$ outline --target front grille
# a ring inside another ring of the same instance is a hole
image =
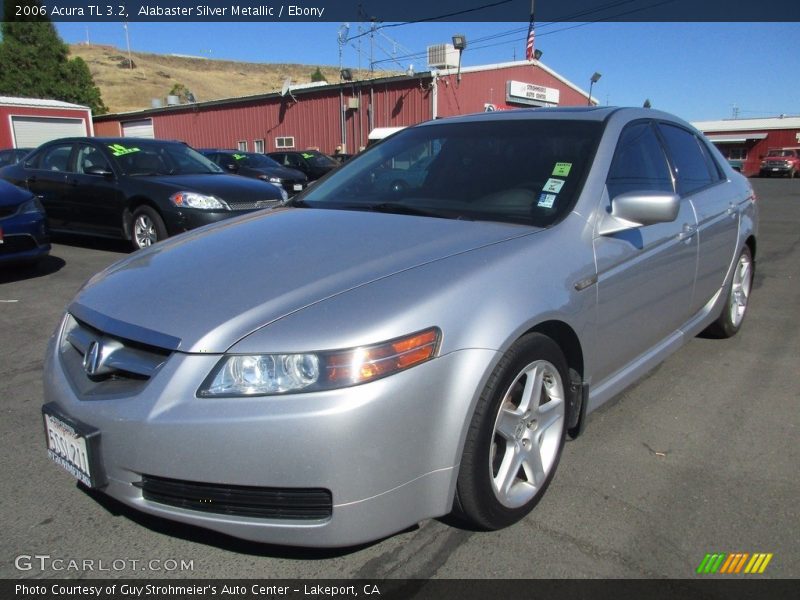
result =
[[[3,243],[0,243],[0,255],[13,254],[33,250],[37,248],[37,244],[34,238],[28,235],[9,235],[4,238]]]
[[[171,479],[147,475],[143,475],[140,483],[134,484],[142,489],[144,498],[150,501],[175,507],[211,513],[261,518],[295,520],[310,520],[329,519],[332,514],[332,496],[330,491],[322,488],[273,488],[201,483]]]
[[[171,354],[170,350],[111,335],[99,330],[69,314],[65,324],[60,345],[60,355],[62,364],[79,398],[86,399],[103,399],[111,395],[118,396],[128,396],[136,394],[168,359]],[[90,374],[87,370],[84,358],[96,342],[98,355],[95,363],[96,371]]]
[[[272,199],[270,200],[266,200],[251,202],[229,202],[228,204],[231,209],[235,211],[244,210],[251,210],[269,208],[275,207],[283,201],[279,199]]]

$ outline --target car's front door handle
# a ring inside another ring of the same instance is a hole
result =
[[[682,241],[689,241],[693,237],[697,230],[696,227],[687,223],[683,225],[683,229],[678,235],[678,239]]]
[[[727,214],[733,218],[736,218],[738,212],[736,206],[732,203],[730,203],[728,208],[726,212],[727,212]]]

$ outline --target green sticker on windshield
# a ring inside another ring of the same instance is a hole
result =
[[[112,156],[119,157],[128,154],[138,152],[141,150],[135,147],[133,148],[128,148],[120,144],[112,144],[108,146],[112,152]]]
[[[309,153],[301,153],[301,157],[302,156],[307,159],[315,158],[314,157],[314,155]]]
[[[573,163],[561,162],[556,163],[552,173],[552,175],[556,176],[565,177],[569,175]]]
[[[241,160],[245,158],[246,158],[246,156],[242,154],[232,154],[233,158],[237,160]]]

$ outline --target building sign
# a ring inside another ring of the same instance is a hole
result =
[[[536,106],[545,106],[558,105],[560,90],[518,81],[509,80],[507,83],[507,102],[512,103]]]

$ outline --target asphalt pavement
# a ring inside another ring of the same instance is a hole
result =
[[[108,499],[82,490],[66,472],[47,459],[40,409],[42,398],[41,369],[46,343],[71,298],[87,278],[129,252],[123,243],[59,237],[41,270],[0,270],[0,486],[0,578],[82,577],[371,578],[581,578],[586,577],[691,578],[707,552],[773,553],[764,577],[800,577],[799,495],[800,433],[800,180],[754,180],[761,213],[755,284],[747,317],[740,334],[729,340],[696,338],[634,386],[591,415],[585,434],[567,445],[555,480],[539,506],[520,524],[491,534],[454,527],[447,519],[425,521],[417,527],[364,547],[333,550],[315,550],[259,545],[140,514]],[[129,293],[147,296],[147,290],[131,289]]]

